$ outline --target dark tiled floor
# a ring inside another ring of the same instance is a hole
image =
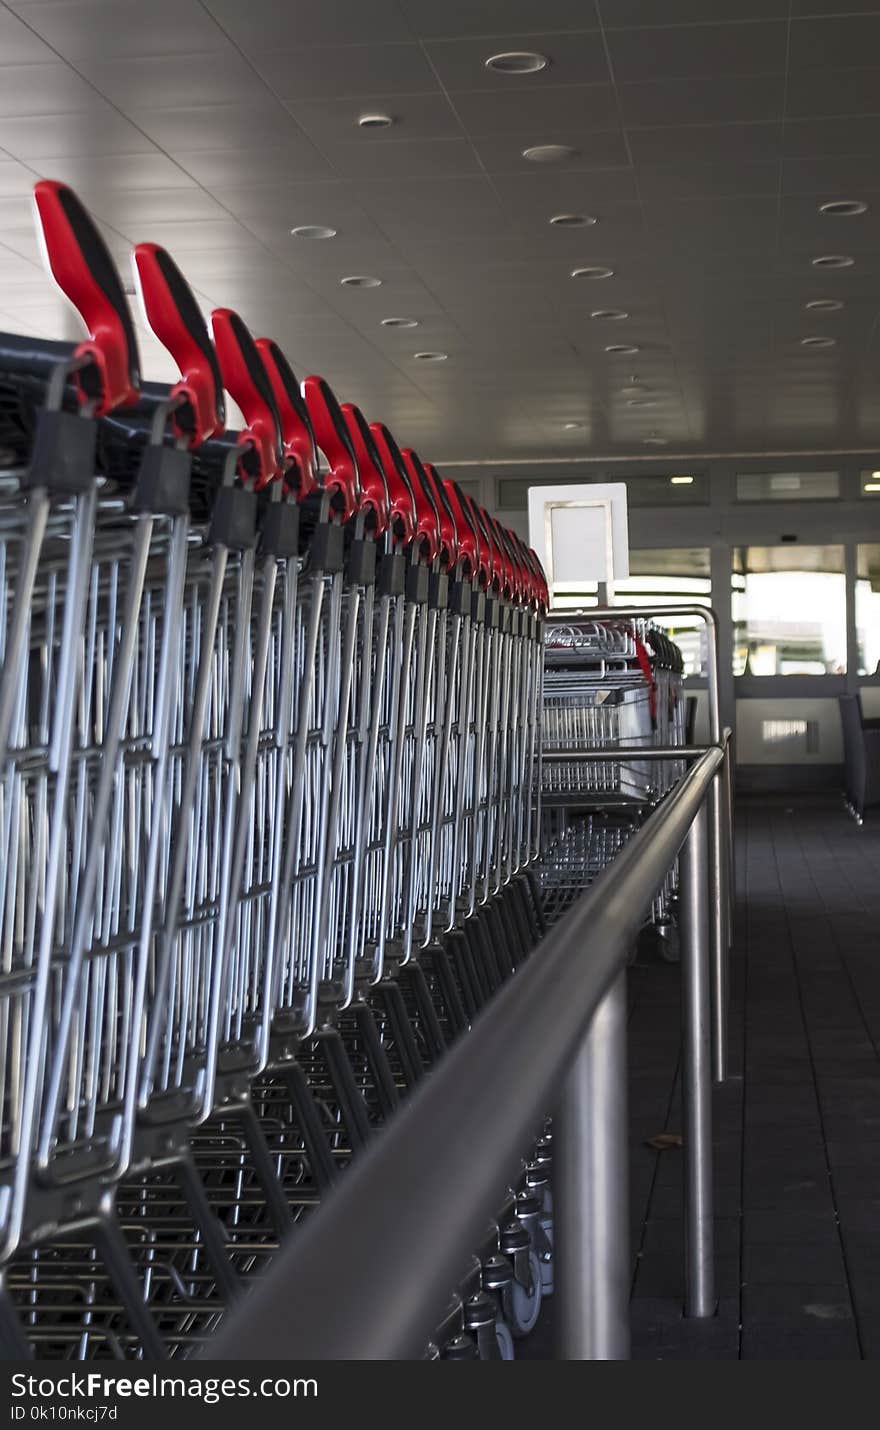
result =
[[[650,1151],[644,1141],[662,1130],[678,1131],[679,991],[678,968],[653,962],[630,970],[630,1028],[633,1246],[635,1258],[632,1305],[633,1357],[643,1359],[880,1359],[880,948],[880,817],[858,829],[835,799],[772,798],[743,800],[738,807],[738,918],[732,973],[730,1079],[714,1095],[718,1315],[706,1323],[681,1318],[681,1153]],[[552,1302],[534,1338],[534,1354],[552,1353]]]

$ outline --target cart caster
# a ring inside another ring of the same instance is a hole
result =
[[[504,1294],[503,1303],[505,1320],[508,1324],[514,1338],[521,1339],[528,1335],[534,1328],[539,1318],[542,1301],[542,1282],[541,1265],[534,1250],[529,1250],[527,1260],[527,1284],[515,1279]]]
[[[495,1329],[499,1355],[502,1361],[515,1361],[515,1344],[510,1328],[504,1320],[497,1320]]]
[[[460,1334],[446,1344],[442,1352],[442,1358],[446,1360],[475,1360],[479,1358],[476,1342],[470,1335]]]
[[[554,1294],[554,1258],[553,1219],[551,1214],[541,1217],[540,1227],[542,1235],[538,1250],[538,1254],[541,1270],[542,1296],[546,1297]]]

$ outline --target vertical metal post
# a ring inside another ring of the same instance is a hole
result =
[[[722,772],[724,796],[724,816],[726,823],[728,838],[728,883],[727,894],[728,946],[732,947],[734,932],[734,908],[736,896],[736,864],[734,830],[733,781],[733,766],[732,741],[728,730],[728,738],[725,745]]]
[[[729,878],[728,836],[723,772],[720,767],[711,784],[708,794],[709,854],[708,863],[710,900],[709,905],[712,1070],[714,1081],[721,1084],[727,1077],[729,976],[729,920],[727,903]]]
[[[563,1360],[627,1360],[630,1353],[628,1306],[632,1270],[629,1249],[628,1151],[625,973],[621,973],[596,1009],[587,1034],[566,1080],[554,1138],[554,1161],[557,1168],[554,1190],[556,1297],[560,1305],[559,1354]]]
[[[689,1317],[710,1317],[715,1313],[710,1024],[708,859],[707,816],[704,804],[695,819],[681,853],[681,938],[683,1025],[683,1089],[685,1280],[685,1314]]]

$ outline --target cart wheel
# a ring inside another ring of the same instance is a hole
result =
[[[496,1337],[500,1358],[504,1361],[513,1361],[515,1357],[514,1340],[510,1328],[505,1321],[499,1319],[496,1323]]]
[[[546,1215],[541,1218],[540,1224],[546,1243],[539,1257],[541,1269],[542,1297],[551,1296],[554,1291],[553,1223],[553,1215]]]
[[[542,1299],[542,1281],[541,1266],[535,1251],[529,1251],[529,1274],[531,1289],[527,1290],[520,1282],[514,1279],[504,1293],[503,1306],[505,1319],[509,1324],[512,1335],[516,1338],[523,1338],[532,1331],[539,1317]]]

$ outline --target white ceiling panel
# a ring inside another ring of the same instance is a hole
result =
[[[299,45],[290,49],[260,51],[252,55],[253,64],[265,81],[283,101],[299,104],[313,100],[358,99],[377,94],[387,101],[388,96],[427,93],[438,90],[438,81],[424,50],[416,42],[384,44],[329,44],[316,48]]]

